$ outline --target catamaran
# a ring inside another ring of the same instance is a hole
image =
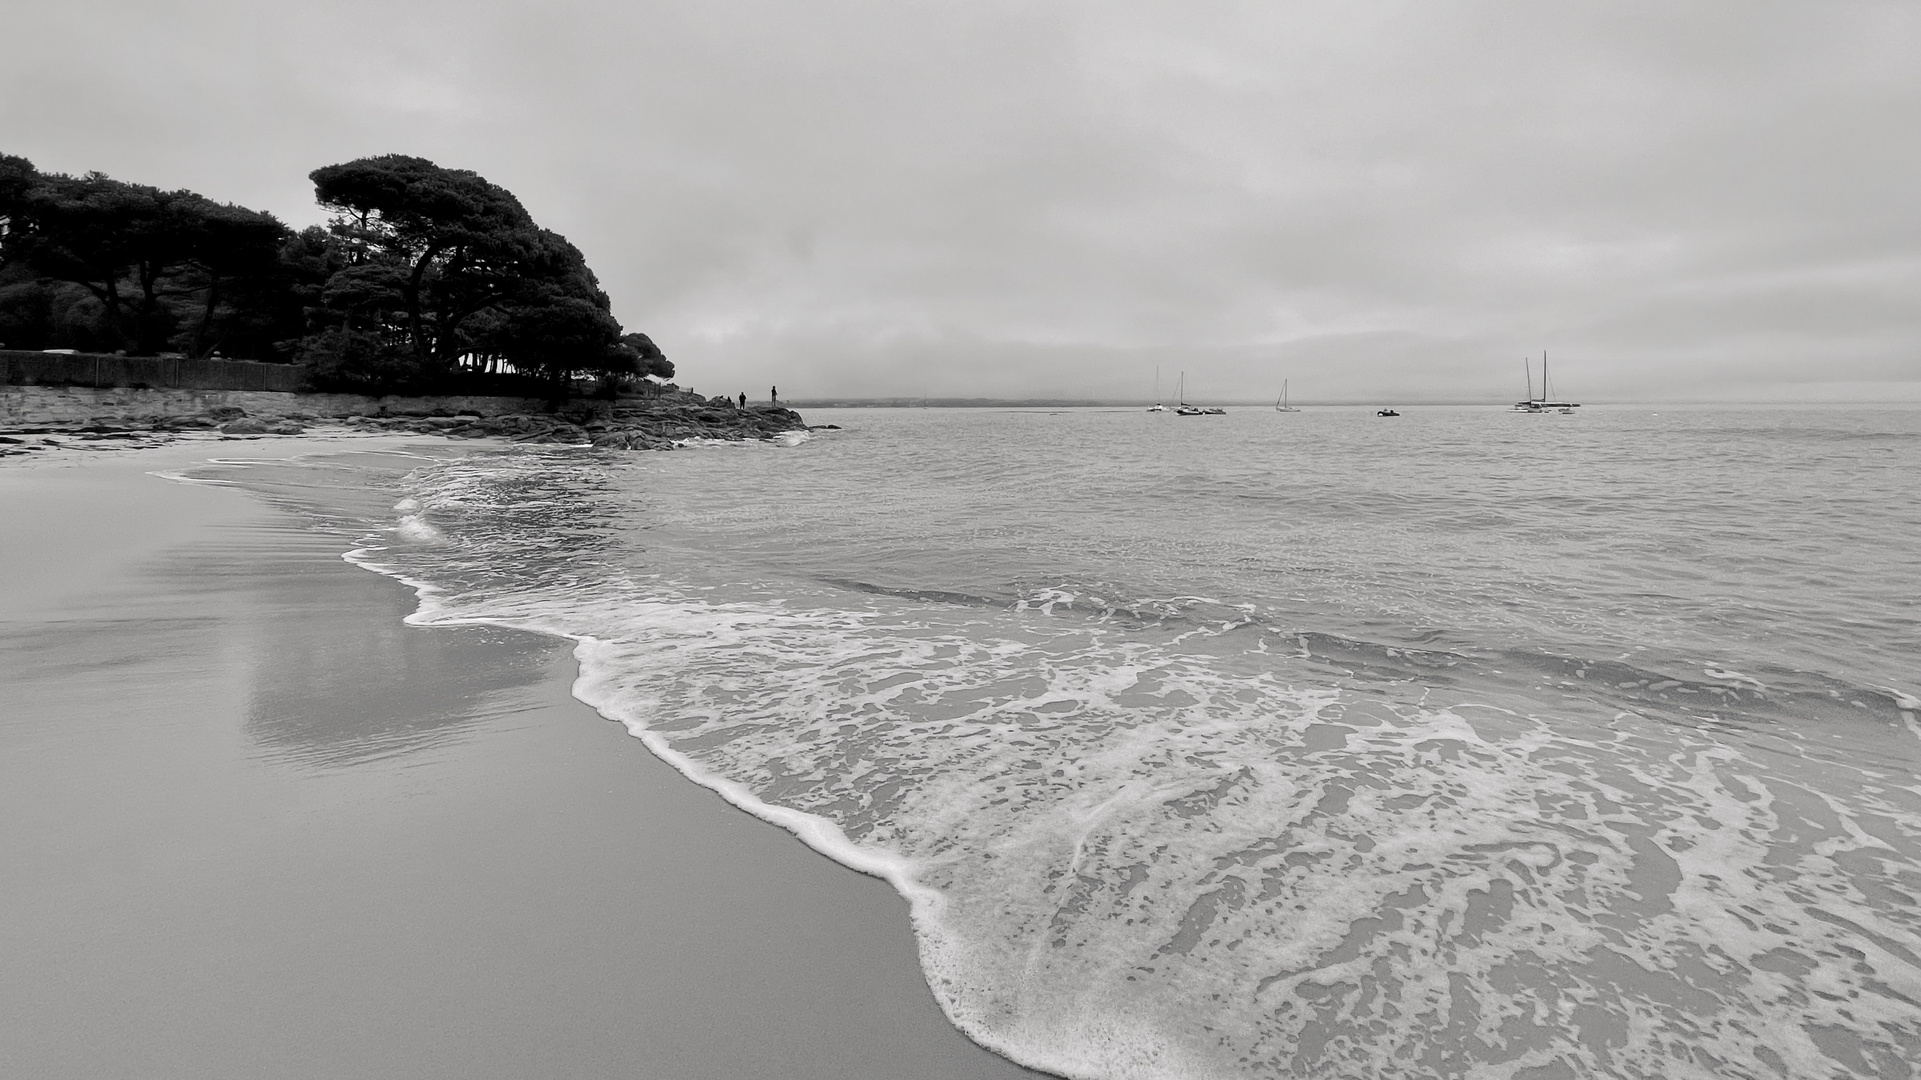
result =
[[[1543,414],[1556,413],[1564,415],[1573,415],[1574,409],[1580,407],[1578,403],[1550,399],[1550,393],[1547,363],[1547,352],[1543,352],[1543,375],[1541,395],[1538,399],[1533,393],[1530,363],[1524,357],[1524,369],[1528,382],[1528,398],[1515,404],[1511,411],[1528,414]]]
[[[1301,411],[1297,408],[1291,407],[1288,402],[1287,380],[1284,379],[1283,386],[1283,393],[1277,400],[1275,407],[1276,412],[1296,412]]]

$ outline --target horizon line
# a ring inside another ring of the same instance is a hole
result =
[[[1148,410],[1156,402],[1141,400],[1044,398],[943,398],[917,397],[818,397],[789,399],[783,403],[796,408],[983,408],[1006,407],[1052,408],[1123,408]],[[1921,400],[1881,400],[1847,399],[1805,401],[1733,398],[1670,398],[1666,399],[1615,399],[1577,403],[1577,407],[1618,406],[1743,405],[1879,405],[1892,407],[1921,405]],[[1513,408],[1513,403],[1492,402],[1482,399],[1407,400],[1403,399],[1353,399],[1349,398],[1291,406],[1300,410],[1340,407],[1460,407]],[[1216,400],[1188,401],[1188,405],[1273,409],[1271,401]]]

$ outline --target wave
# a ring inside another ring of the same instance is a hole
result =
[[[1035,588],[1011,584],[993,592],[969,593],[819,576],[818,581],[847,591],[927,603],[1117,621],[1130,630],[1152,629],[1168,636],[1204,628],[1214,633],[1293,642],[1297,659],[1315,664],[1352,686],[1419,682],[1431,686],[1494,685],[1521,688],[1550,685],[1558,691],[1583,695],[1600,704],[1646,713],[1714,722],[1807,724],[1835,720],[1904,724],[1912,722],[1916,698],[1900,688],[1855,682],[1775,665],[1755,665],[1756,676],[1730,671],[1702,661],[1644,650],[1640,656],[1612,657],[1478,644],[1433,629],[1400,631],[1392,642],[1280,625],[1273,610],[1257,613],[1257,605],[1190,596],[1111,598],[1114,588],[1063,581]]]
[[[1883,775],[1845,801],[1800,777],[1780,777],[1731,733],[1570,714],[1542,715],[1468,696],[1404,702],[1289,681],[1220,646],[1235,632],[1200,631],[1210,649],[1180,654],[1016,616],[990,632],[896,612],[795,611],[778,604],[714,603],[639,589],[614,598],[521,597],[517,614],[428,591],[415,622],[491,621],[573,637],[583,669],[576,693],[691,777],[845,864],[887,878],[910,900],[930,984],[953,1020],[983,1044],[1036,1067],[1074,1077],[1505,1074],[1558,1062],[1578,1075],[1815,1072],[1830,1058],[1809,1030],[1867,1031],[1860,1054],[1899,1055],[1901,1038],[1921,1034],[1919,929],[1890,898],[1914,862],[1915,800]],[[1830,1000],[1798,991],[1809,980],[1837,991]]]

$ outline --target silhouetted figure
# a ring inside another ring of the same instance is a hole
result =
[[[739,408],[744,411],[747,406],[747,396],[743,391],[739,395]]]
[[[778,406],[778,395],[777,386],[770,387],[770,401],[773,406]]]

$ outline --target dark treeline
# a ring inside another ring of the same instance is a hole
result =
[[[580,251],[565,238],[536,224],[512,194],[469,171],[442,168],[423,159],[393,154],[320,168],[311,174],[319,203],[333,215],[328,225],[295,232],[268,213],[89,173],[79,177],[40,172],[24,158],[0,154],[0,346],[25,349],[61,348],[140,355],[218,356],[306,364],[319,388],[375,391],[472,389],[517,375],[560,386],[575,376],[596,376],[609,390],[623,379],[673,375],[673,366],[645,334],[624,333]]]

